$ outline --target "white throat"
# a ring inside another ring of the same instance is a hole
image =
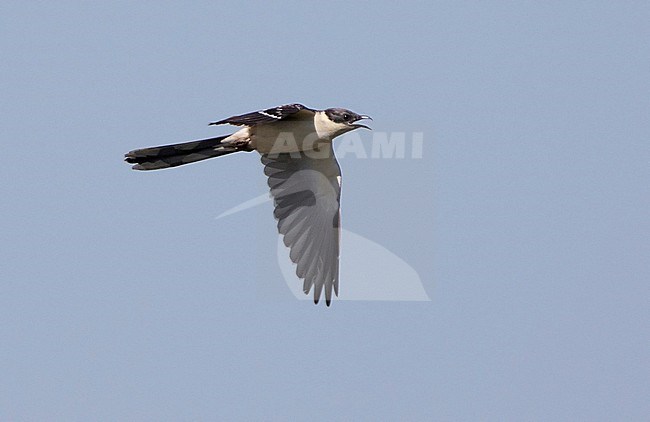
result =
[[[324,111],[319,111],[315,114],[314,121],[314,125],[319,138],[322,139],[327,139],[331,140],[335,137],[340,135],[353,129],[355,129],[346,124],[333,122],[329,118]]]

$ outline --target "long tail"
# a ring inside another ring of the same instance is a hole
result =
[[[229,136],[222,136],[213,138],[169,145],[139,149],[128,152],[125,156],[125,161],[129,163],[135,164],[132,168],[136,170],[152,170],[173,167],[224,155],[243,150],[229,145],[222,145],[221,142]]]

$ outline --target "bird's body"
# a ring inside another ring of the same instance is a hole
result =
[[[257,150],[260,154],[277,153],[289,153],[309,150],[313,149],[315,141],[319,139],[313,120],[313,118],[309,120],[292,118],[290,121],[281,121],[270,123],[259,124],[255,126],[242,128],[224,140],[223,144],[228,144],[245,145],[252,150]]]
[[[278,230],[284,237],[284,242],[290,249],[290,257],[297,265],[296,274],[305,281],[303,289],[307,294],[314,286],[314,300],[317,304],[324,287],[327,305],[330,305],[332,289],[338,295],[338,267],[340,224],[340,191],[341,173],[332,148],[332,139],[354,129],[367,126],[355,123],[359,120],[369,118],[344,109],[313,110],[299,104],[291,104],[236,116],[210,123],[214,125],[228,124],[242,127],[231,135],[177,144],[135,150],[126,154],[126,161],[133,164],[135,170],[152,170],[177,166],[241,151],[259,151],[275,204],[274,214],[278,222]]]

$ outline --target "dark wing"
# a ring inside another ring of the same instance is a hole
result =
[[[262,159],[275,205],[274,215],[278,221],[278,229],[283,238],[284,244],[289,247],[291,260],[297,264],[296,275],[304,280],[303,291],[308,295],[313,285],[314,291],[314,302],[318,304],[323,288],[325,292],[326,304],[330,305],[333,290],[338,296],[339,272],[340,204],[340,169],[330,144],[322,147],[322,158],[310,157],[303,153],[263,155]]]
[[[300,104],[289,104],[267,109],[236,116],[233,116],[222,120],[210,123],[210,125],[230,124],[240,126],[245,125],[250,126],[264,123],[268,123],[280,120],[285,119],[303,110],[311,112],[315,112],[314,111]]]

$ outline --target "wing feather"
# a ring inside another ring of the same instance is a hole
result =
[[[288,104],[267,109],[230,117],[222,120],[210,123],[212,125],[229,124],[239,126],[251,126],[283,120],[291,117],[302,111],[314,113],[315,111],[308,108],[301,104]]]
[[[306,294],[313,288],[314,302],[318,303],[324,289],[326,304],[330,304],[333,291],[338,296],[339,269],[340,169],[332,148],[328,144],[329,152],[325,157],[319,158],[308,157],[305,153],[295,154],[263,155],[262,159],[275,205],[274,215],[278,221],[278,229],[286,246],[290,248],[290,258],[296,265],[296,275],[304,280],[303,289]]]

